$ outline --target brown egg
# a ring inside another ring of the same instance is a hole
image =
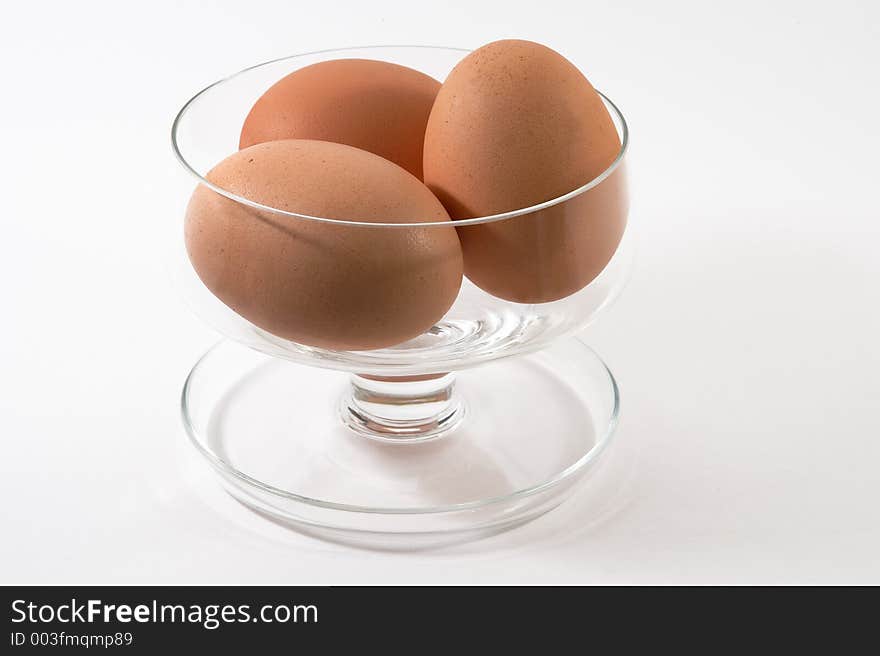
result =
[[[400,167],[370,152],[335,143],[307,140],[282,140],[255,145],[231,155],[209,172],[206,178],[218,187],[264,205],[307,215],[364,222],[354,226],[319,222],[251,208],[200,185],[191,198],[185,219],[185,240],[191,262],[202,281],[225,304],[256,325],[277,336],[311,346],[334,349],[363,350],[391,346],[422,334],[444,315],[456,297],[462,280],[462,253],[454,227],[377,227],[369,224],[449,221],[443,206],[419,180]]]
[[[342,143],[372,152],[396,163],[422,179],[422,157],[425,126],[440,84],[437,80],[410,68],[386,62],[360,59],[343,59],[322,62],[299,69],[277,82],[258,99],[245,120],[240,139],[240,148],[268,141],[283,139],[313,139]]]
[[[568,193],[600,175],[615,161],[621,146],[615,126],[599,95],[575,66],[553,50],[529,41],[509,40],[491,43],[466,56],[451,72],[437,96],[426,130],[424,153],[425,182],[443,202],[453,220],[484,216],[532,206]],[[627,208],[623,170],[619,168],[612,176],[587,193],[538,213],[493,223],[459,229],[465,261],[465,274],[478,286],[503,299],[525,303],[538,303],[560,299],[582,289],[599,274],[616,250],[625,226]]]

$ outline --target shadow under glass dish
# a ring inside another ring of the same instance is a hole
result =
[[[187,382],[183,399],[183,418],[193,442],[219,472],[228,491],[248,505],[279,519],[351,535],[406,536],[484,531],[518,524],[556,505],[595,464],[616,424],[618,399],[613,378],[595,354],[571,335],[593,321],[619,294],[628,276],[632,252],[629,230],[610,261],[590,284],[564,299],[547,303],[525,304],[504,301],[481,290],[465,278],[456,301],[443,318],[421,336],[393,347],[366,351],[340,351],[310,347],[272,335],[232,311],[204,286],[188,260],[181,238],[172,263],[177,285],[194,313],[234,343],[219,344],[198,363]],[[449,48],[371,47],[327,51],[285,58],[255,66],[207,87],[185,105],[172,125],[174,153],[202,185],[210,168],[237,150],[239,131],[252,104],[269,86],[292,71],[322,61],[345,58],[379,59],[415,68],[442,80],[467,51]],[[600,176],[561,198],[500,215],[455,222],[458,226],[508,221],[549,221],[555,216],[590,204],[617,208],[625,222],[627,201],[623,161],[628,137],[625,121],[612,102],[602,96],[623,142],[618,159]],[[376,232],[400,229],[408,224],[368,224],[303,216],[258,205],[217,188],[214,192],[290,221],[316,221]],[[449,224],[415,224],[419,230],[449,229]]]

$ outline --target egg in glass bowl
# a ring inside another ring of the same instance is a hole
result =
[[[625,165],[628,136],[624,115],[571,62],[548,48],[526,41],[499,41],[472,52],[453,48],[384,46],[342,49],[292,56],[253,66],[209,86],[186,102],[173,124],[174,153],[198,184],[183,213],[183,238],[175,245],[174,268],[177,287],[196,314],[225,338],[199,360],[184,386],[181,409],[189,437],[232,495],[260,512],[329,538],[380,546],[411,545],[476,537],[522,523],[560,504],[596,467],[613,436],[619,408],[618,388],[608,368],[576,334],[595,319],[620,293],[632,264]]]

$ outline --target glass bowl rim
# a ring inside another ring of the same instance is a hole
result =
[[[217,470],[274,497],[315,507],[350,513],[388,515],[433,515],[473,510],[497,504],[530,497],[560,485],[593,462],[606,450],[615,435],[620,416],[620,393],[617,380],[601,356],[581,339],[575,336],[573,340],[595,358],[607,377],[611,387],[613,403],[608,423],[604,431],[588,451],[553,477],[537,484],[508,493],[484,499],[427,507],[374,507],[316,499],[278,488],[254,478],[231,465],[203,443],[198,431],[189,418],[189,394],[194,376],[204,361],[229,342],[225,338],[216,343],[199,358],[186,378],[180,397],[180,411],[186,434],[192,444],[210,463]],[[406,444],[398,448],[407,448]]]
[[[189,174],[196,178],[198,183],[227,198],[257,210],[303,220],[340,225],[380,228],[449,227],[450,221],[370,222],[352,219],[339,219],[302,214],[276,208],[253,201],[216,186],[205,178],[186,158],[180,149],[178,135],[181,122],[188,111],[202,96],[214,88],[256,69],[289,60],[358,50],[375,50],[392,48],[407,49],[420,49],[452,52],[469,53],[470,49],[441,46],[417,45],[369,45],[325,49],[280,57],[249,66],[214,82],[199,91],[185,103],[174,118],[171,129],[171,144],[175,157]],[[615,171],[622,162],[628,148],[629,132],[625,117],[613,101],[600,91],[595,90],[615,115],[621,126],[621,146],[615,159],[603,172],[580,187],[552,199],[530,206],[501,213],[452,221],[455,227],[492,223],[542,211],[580,195],[599,185]]]

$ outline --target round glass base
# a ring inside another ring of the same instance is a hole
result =
[[[221,342],[198,361],[183,387],[182,418],[192,442],[217,471],[227,491],[250,508],[320,537],[377,547],[418,547],[479,537],[532,519],[560,504],[595,467],[614,433],[619,405],[617,386],[609,370],[593,351],[577,338],[568,338],[543,351],[497,361],[458,372],[439,388],[448,389],[455,419],[436,431],[415,431],[411,440],[404,431],[388,439],[375,439],[375,429],[349,420],[353,388],[361,377],[275,358],[230,342]],[[366,406],[382,417],[382,407]]]

